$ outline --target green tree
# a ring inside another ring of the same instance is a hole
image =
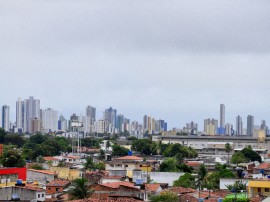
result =
[[[237,152],[235,153],[234,153],[231,159],[231,161],[233,164],[237,164],[238,165],[240,163],[245,163],[249,161],[242,152]]]
[[[6,144],[10,144],[15,145],[20,148],[21,147],[25,144],[25,140],[24,139],[21,135],[17,134],[9,134],[5,135],[4,139],[4,143]]]
[[[160,171],[163,172],[179,172],[180,170],[177,166],[177,162],[175,158],[171,157],[172,158],[168,158],[161,163],[160,167]]]
[[[191,174],[189,173],[185,173],[184,175],[179,177],[179,179],[173,182],[173,186],[176,187],[194,188],[196,187],[195,181],[195,177]]]
[[[151,196],[150,199],[151,202],[177,202],[179,201],[179,197],[176,193],[169,191],[165,191],[163,192],[162,192],[158,195]]]
[[[84,163],[84,169],[87,170],[94,170],[95,169],[95,165],[93,161],[93,158],[91,157],[87,157],[86,159],[86,163]]]
[[[228,165],[230,164],[230,160],[229,157],[230,153],[232,150],[232,148],[230,144],[228,143],[226,143],[225,146],[225,152],[227,153],[228,157],[227,161]]]
[[[79,178],[72,181],[72,189],[70,189],[69,194],[71,195],[72,199],[81,199],[88,198],[92,193],[90,189],[88,184],[88,180],[85,178]]]
[[[98,163],[95,163],[94,167],[96,168],[94,169],[101,170],[105,170],[105,163],[103,162],[97,162]]]
[[[157,154],[157,148],[156,143],[154,143],[149,139],[137,139],[139,140],[134,140],[132,143],[132,150],[134,150],[138,152],[141,152],[142,156],[143,154],[146,155],[152,155]],[[154,146],[152,145],[155,144]]]
[[[22,158],[22,157],[17,151],[13,150],[9,150],[9,151],[4,153],[1,160],[2,160],[2,163],[4,167],[24,167],[26,163],[24,158]]]
[[[202,188],[206,187],[206,177],[208,172],[205,166],[203,164],[201,165],[200,165],[198,173],[197,186],[201,191],[202,189]]]
[[[43,170],[43,169],[42,165],[38,164],[34,164],[29,167],[32,169],[39,170]]]
[[[106,143],[105,148],[106,146],[106,151],[108,151],[108,149],[109,149],[111,145],[109,140],[107,140]]]
[[[240,180],[238,181],[239,180],[235,181],[233,185],[225,185],[228,189],[229,190],[233,192],[239,193],[240,192],[242,191],[240,190],[246,190],[247,183],[244,183],[244,182]]]
[[[6,132],[3,128],[0,127],[0,143],[2,143],[3,144],[5,140],[5,137],[7,133]]]
[[[259,161],[261,164],[262,160],[261,157],[257,152],[253,151],[251,147],[247,147],[245,148],[241,151],[247,159],[248,159],[253,162],[254,161]]]
[[[46,135],[43,135],[39,133],[38,134],[32,135],[30,138],[30,143],[39,144],[40,144],[46,141],[48,138]]]
[[[129,150],[125,148],[120,146],[121,145],[114,144],[112,147],[112,151],[113,149],[112,154],[114,156],[124,156],[128,155]]]

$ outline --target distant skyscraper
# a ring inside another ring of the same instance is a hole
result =
[[[117,128],[119,132],[124,132],[123,129],[124,119],[124,115],[120,114],[118,116],[117,114],[116,128]]]
[[[238,115],[236,118],[236,132],[235,130],[236,134],[234,135],[240,136],[238,135],[243,135],[243,128],[242,117]]]
[[[225,126],[225,135],[232,136],[233,129],[233,125],[229,123],[228,122]]]
[[[225,128],[225,105],[224,104],[220,104],[220,128]]]
[[[93,107],[89,105],[89,106],[86,107],[86,118],[85,131],[86,133],[90,133],[94,132],[94,124],[96,120],[96,108]]]
[[[252,138],[254,131],[254,116],[248,115],[247,120],[247,136],[251,136]]]
[[[109,124],[109,126],[113,131],[116,127],[116,122],[117,110],[112,108],[111,106],[109,109],[105,109],[104,116],[104,120],[108,122]],[[107,128],[107,133],[109,129],[110,128]]]
[[[33,123],[37,123],[36,119],[40,121],[40,100],[36,99],[33,98],[35,97],[30,96],[29,99],[25,99],[24,102],[24,107],[25,111],[24,116],[24,131],[29,133],[33,133],[37,131],[32,131],[33,128],[32,125],[33,120],[35,119],[35,122]],[[36,127],[35,129],[37,129]]]
[[[24,129],[24,123],[25,109],[24,100],[23,102],[21,98],[17,98],[19,99],[16,102],[16,131],[20,131],[22,132],[24,131],[23,127]]]
[[[50,108],[46,108],[48,109],[42,111],[42,130],[46,133],[50,132],[54,132],[58,130],[57,124],[58,122],[58,112]]]
[[[10,127],[9,122],[10,124],[9,115],[9,108],[10,110],[9,106],[5,105],[3,106],[2,107],[2,117],[1,115],[2,119],[1,119],[2,121],[1,126],[5,131],[9,131]]]
[[[58,130],[65,131],[67,130],[67,121],[63,115],[60,115],[58,122]]]
[[[204,122],[204,133],[208,135],[215,135],[217,133],[218,125],[218,120],[214,119],[207,118],[209,119],[205,119]]]

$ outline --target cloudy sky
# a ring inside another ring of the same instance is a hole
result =
[[[170,127],[180,127],[192,120],[199,123],[201,130],[204,118],[219,118],[219,103],[226,104],[226,122],[235,123],[235,118],[239,113],[245,122],[248,114],[254,115],[256,124],[260,123],[261,119],[267,119],[270,126],[270,83],[269,79],[270,67],[270,0],[224,0],[220,1],[212,0],[120,0],[15,0],[0,0],[0,88],[1,92],[0,105],[10,104],[12,119],[15,120],[15,104],[17,97],[27,98],[30,94],[40,99],[42,108],[52,107],[67,117],[74,113],[83,115],[86,106],[91,105],[97,108],[97,118],[101,118],[103,109],[112,106],[132,120],[141,121],[144,114],[167,120]]]

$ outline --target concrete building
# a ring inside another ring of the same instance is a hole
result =
[[[94,131],[94,124],[96,120],[96,108],[93,107],[89,105],[89,106],[86,107],[86,117],[85,132],[88,133],[93,133]]]
[[[25,118],[24,120],[25,112],[25,106],[24,102],[21,98],[18,98],[17,102],[16,100],[16,127],[14,132],[16,132],[23,133],[24,131],[24,126],[25,124],[24,125]]]
[[[103,133],[108,132],[106,130],[108,123],[107,121],[103,120],[98,120],[96,123],[96,132],[99,133]]]
[[[42,131],[45,133],[52,132],[56,132],[58,129],[58,124],[57,126],[58,120],[58,113],[57,111],[50,108],[46,108],[48,109],[42,111]]]
[[[25,99],[24,102],[24,107],[25,111],[24,116],[24,132],[30,133],[34,133],[35,131],[31,130],[33,129],[32,124],[32,120],[35,119],[40,121],[40,100],[36,99],[35,100],[33,96],[30,96],[29,99]]]
[[[235,135],[238,136],[243,135],[243,126],[242,117],[238,115],[236,118],[236,128]]]
[[[67,131],[68,127],[67,126],[67,121],[63,115],[60,115],[58,122],[58,130],[63,131]]]
[[[233,125],[229,123],[228,122],[225,126],[225,135],[232,136],[233,132]]]
[[[112,108],[113,107],[109,107],[111,108],[105,109],[105,111],[103,115],[103,120],[107,121],[108,123],[108,125],[106,131],[109,132],[109,126],[111,126],[111,130],[114,130],[116,128],[116,124],[117,110]]]
[[[9,131],[10,129],[10,117],[9,119],[10,115],[9,117],[10,113],[10,107],[6,105],[2,106],[1,122],[1,126],[5,131]]]
[[[226,143],[230,143],[231,144],[233,149],[236,150],[240,150],[244,148],[249,145],[255,150],[261,153],[262,158],[263,157],[267,155],[267,151],[270,151],[270,137],[266,137],[265,139],[259,140],[255,137],[243,136],[239,137],[239,136],[187,136],[172,136],[166,135],[168,136],[158,136],[153,139],[155,141],[162,141],[162,143],[166,144],[170,143],[175,144],[173,143],[178,143],[185,146],[189,146],[197,150],[199,154],[204,155],[226,155],[225,149],[225,145]]]
[[[220,128],[225,128],[225,105],[224,104],[220,104]]]
[[[247,118],[247,136],[248,136],[252,137],[254,133],[254,116],[248,115]]]
[[[215,135],[217,131],[218,127],[218,120],[211,118],[213,119],[207,118],[209,119],[205,119],[204,122],[204,133],[207,135]]]
[[[42,125],[40,120],[36,118],[35,118],[31,120],[31,126],[30,130],[31,132],[30,133],[42,132],[41,131],[42,126],[40,125]]]

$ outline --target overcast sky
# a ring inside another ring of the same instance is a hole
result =
[[[111,106],[127,117],[141,122],[144,114],[167,120],[169,128],[182,126],[192,120],[198,123],[201,130],[204,118],[219,118],[219,105],[223,102],[226,106],[226,121],[235,124],[235,116],[242,115],[245,126],[247,114],[255,115],[255,124],[260,124],[261,119],[266,119],[270,125],[270,6],[270,0],[203,0],[135,0],[56,0],[0,0],[0,105],[10,105],[12,118],[15,121],[15,104],[17,97],[27,98],[31,95],[41,100],[41,108],[50,107],[69,117],[73,112],[83,116],[86,105],[91,105],[97,108],[97,118],[101,118],[103,110]]]

